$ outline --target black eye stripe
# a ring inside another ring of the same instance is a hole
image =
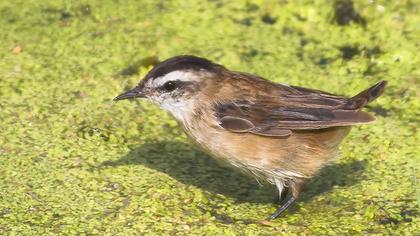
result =
[[[158,88],[161,92],[171,92],[177,90],[185,91],[188,90],[194,90],[196,87],[194,82],[186,81],[181,81],[178,80],[174,81],[168,81],[166,82]]]
[[[169,81],[165,83],[162,86],[162,90],[164,90],[168,92],[175,90],[178,86],[179,83],[177,83],[174,81]]]

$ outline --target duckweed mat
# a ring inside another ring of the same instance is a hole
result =
[[[0,2],[0,235],[363,235],[420,235],[420,229],[419,88],[420,80],[420,2],[416,0],[388,1],[353,1],[213,0],[181,1],[145,0],[83,1],[18,0]],[[272,186],[260,186],[256,181],[217,164],[213,159],[192,146],[177,124],[170,116],[153,105],[140,100],[115,103],[111,99],[121,92],[134,86],[157,61],[179,54],[191,54],[208,58],[231,69],[257,74],[274,81],[313,88],[351,96],[380,80],[389,80],[389,85],[383,96],[366,108],[378,118],[376,123],[355,127],[343,144],[341,159],[323,170],[307,184],[299,202],[274,222],[261,221],[276,209],[276,189]]]

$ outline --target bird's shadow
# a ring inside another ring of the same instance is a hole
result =
[[[141,165],[165,173],[179,181],[187,185],[192,185],[215,194],[221,194],[233,198],[237,202],[247,202],[270,203],[274,202],[277,197],[277,191],[274,186],[266,185],[261,185],[253,178],[223,166],[218,163],[210,156],[188,144],[170,141],[172,142],[158,142],[145,144],[133,149],[126,155],[117,160],[107,161],[100,164],[99,168],[106,168],[124,165]],[[300,201],[307,201],[316,196],[330,190],[335,186],[349,186],[357,183],[360,179],[360,173],[365,169],[365,163],[362,161],[352,161],[354,162],[334,164],[324,168],[313,178],[306,185]]]

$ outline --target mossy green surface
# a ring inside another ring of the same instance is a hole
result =
[[[420,178],[419,127],[420,104],[419,95],[420,73],[420,2],[416,0],[392,1],[356,1],[354,7],[364,21],[354,20],[347,25],[339,25],[334,18],[334,5],[332,1],[224,1],[220,0],[176,1],[64,1],[29,0],[25,1],[0,1],[0,235],[143,235],[340,235],[383,234],[406,235],[420,234]],[[385,94],[365,109],[376,114],[377,123],[355,127],[343,145],[341,158],[308,183],[300,201],[277,220],[264,224],[259,222],[275,210],[276,189],[269,186],[261,187],[254,180],[220,166],[208,156],[193,148],[172,117],[153,105],[142,101],[113,103],[112,98],[135,84],[149,69],[155,57],[163,59],[180,54],[193,54],[211,59],[232,69],[258,74],[274,81],[310,87],[350,96],[385,78],[390,82]]]

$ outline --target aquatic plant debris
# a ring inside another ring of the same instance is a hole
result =
[[[70,1],[28,0],[24,1],[0,1],[0,151],[0,235],[297,235],[415,235],[420,233],[420,212],[414,179],[420,180],[419,125],[420,45],[420,13],[419,1],[352,1],[352,9],[367,22],[363,25],[352,19],[344,25],[334,22],[335,6],[333,1],[220,1],[216,0],[178,1],[148,0],[140,1],[91,1],[80,3]],[[341,157],[307,184],[301,200],[277,220],[270,222],[262,221],[277,207],[275,187],[259,186],[256,181],[222,166],[192,145],[172,118],[152,104],[140,100],[126,101],[116,104],[111,100],[122,91],[135,85],[151,68],[155,62],[178,54],[191,54],[208,58],[235,70],[257,74],[277,82],[320,89],[350,96],[380,80],[389,80],[389,85],[384,95],[366,109],[378,117],[374,124],[355,127],[342,146]]]

